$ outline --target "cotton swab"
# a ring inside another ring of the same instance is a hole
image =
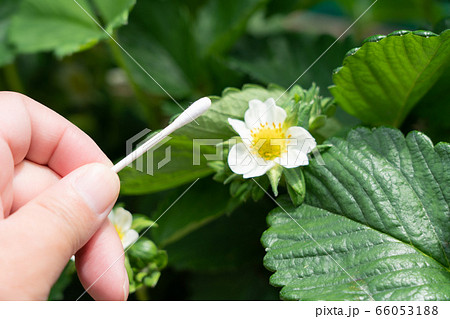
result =
[[[211,105],[211,101],[208,97],[203,97],[195,102],[190,106],[182,113],[169,125],[131,153],[124,158],[119,162],[112,168],[114,172],[118,173],[125,167],[129,165],[145,153],[151,148],[155,146],[170,134],[176,130],[188,124],[193,121],[201,115],[208,110]]]

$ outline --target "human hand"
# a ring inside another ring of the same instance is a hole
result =
[[[111,171],[112,163],[88,136],[61,116],[33,100],[17,93],[0,92],[0,299],[19,300],[47,299],[50,290],[72,255],[76,253],[76,267],[81,282],[90,295],[96,300],[125,300],[128,295],[128,279],[124,265],[123,249],[120,239],[107,217],[117,198],[120,186],[118,176]]]

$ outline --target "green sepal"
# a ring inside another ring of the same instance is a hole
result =
[[[247,183],[240,180],[234,180],[230,185],[230,195],[233,197],[239,197],[242,195],[244,195],[249,188],[250,185]]]
[[[207,166],[211,168],[215,171],[215,174],[213,176],[213,180],[215,180],[217,182],[222,183],[227,179],[228,175],[227,168],[225,167],[225,163],[222,161],[209,161],[211,162],[207,162]]]
[[[329,144],[319,144],[321,145],[317,145],[315,149],[317,149],[319,151],[326,150],[333,147],[333,145]]]
[[[294,189],[288,184],[286,184],[286,187],[290,198],[294,206],[300,206],[304,200],[304,196],[301,195],[294,191]]]
[[[254,202],[258,202],[265,194],[265,190],[257,185],[255,184],[256,185],[252,187],[251,195]]]
[[[136,280],[139,284],[139,288],[140,288],[142,284],[148,287],[154,288],[158,282],[161,275],[161,272],[157,271],[154,271],[150,273],[144,271],[137,274],[136,275]]]
[[[310,118],[309,123],[309,130],[312,131],[313,131],[322,127],[325,125],[327,118],[327,116],[323,115],[317,115],[319,116],[312,117]]]
[[[137,231],[138,233],[145,229],[149,228],[150,227],[158,227],[158,226],[154,221],[150,220],[147,216],[139,214],[133,214],[133,220],[131,228]]]
[[[143,284],[148,287],[154,288],[158,282],[162,272],[156,271],[147,276],[143,279]]]
[[[280,181],[283,171],[283,167],[278,164],[274,164],[276,165],[272,168],[266,173],[269,179],[272,190],[275,196],[278,196],[278,185]]]
[[[225,168],[225,163],[222,161],[210,161],[206,164],[210,167],[216,172],[219,172],[224,170]]]
[[[300,97],[298,94],[294,94],[292,98],[293,99],[288,100],[282,107],[285,109],[287,116],[284,122],[284,125],[288,127],[297,125],[299,109],[299,105]]]
[[[224,180],[223,184],[225,184],[225,185],[230,183],[234,180],[241,177],[242,176],[237,174],[233,174],[229,176]]]
[[[251,196],[252,194],[252,199],[256,202],[260,200],[265,194],[267,189],[268,188],[270,183],[268,178],[264,175],[260,177],[255,179],[255,181],[251,181],[253,182]]]
[[[283,168],[283,172],[286,183],[286,186],[290,197],[294,205],[298,206],[303,203],[305,198],[306,190],[305,182],[303,173],[301,168],[295,168],[289,169]]]

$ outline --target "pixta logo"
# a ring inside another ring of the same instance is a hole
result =
[[[155,151],[161,148],[166,143],[172,138],[170,137],[164,137],[157,145],[153,147],[145,153],[145,156],[142,156],[136,159],[133,164],[130,164],[129,167],[133,167],[137,170],[146,174],[153,176],[155,168],[155,161],[156,163],[156,169],[160,169],[166,165],[171,161],[171,147],[170,145],[165,148],[164,152],[157,152],[163,154],[163,157],[159,156],[155,156]],[[151,129],[146,128],[126,141],[126,151],[127,155],[131,154],[133,150],[144,144],[148,139],[151,135]]]

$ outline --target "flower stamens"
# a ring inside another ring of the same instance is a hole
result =
[[[254,132],[254,130],[250,130],[252,139],[251,146],[254,153],[259,154],[259,156],[266,160],[272,160],[276,158],[281,156],[282,153],[286,152],[286,148],[285,131],[281,128],[281,124],[277,127],[275,123],[272,123],[272,128],[266,121],[266,124],[260,124],[261,128],[257,128]]]
[[[123,237],[124,237],[121,227],[118,227],[118,225],[114,224],[114,227],[116,231],[117,232],[120,239],[122,242]]]

